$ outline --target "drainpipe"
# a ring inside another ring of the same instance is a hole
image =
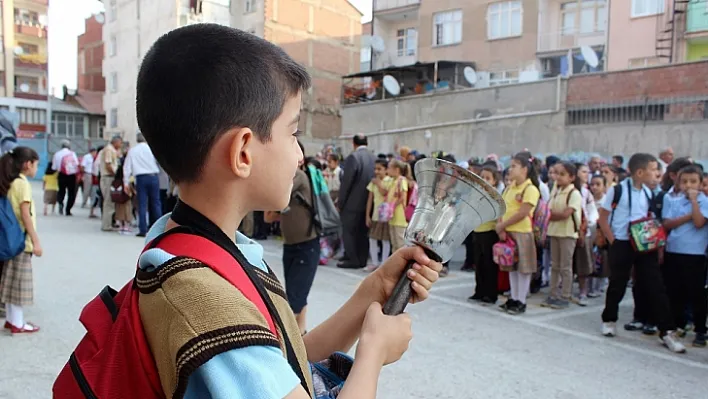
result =
[[[371,12],[372,10],[371,28],[371,32],[370,36],[372,40],[374,36],[375,14],[375,8],[376,0],[372,0],[372,5]],[[371,63],[370,67],[370,71],[372,71],[376,70],[375,67],[375,53],[373,47],[374,46],[370,46],[371,61],[369,62]]]
[[[607,25],[605,31],[605,43],[604,56],[605,62],[603,66],[604,72],[608,71],[609,61],[609,50],[610,46],[609,39],[610,35],[611,17],[612,1],[606,1],[607,9]]]

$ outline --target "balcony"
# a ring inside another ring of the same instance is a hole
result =
[[[704,34],[708,34],[708,0],[692,0],[687,6],[686,33],[691,36],[703,36]]]
[[[606,35],[604,31],[584,32],[577,30],[571,30],[565,29],[565,30],[553,32],[539,32],[538,39],[538,52],[554,52],[567,50],[584,46],[588,46],[592,47],[599,46],[604,46],[606,42]]]
[[[374,12],[376,18],[388,21],[397,21],[414,19],[418,19],[418,10],[420,6],[420,0],[374,0]]]
[[[46,26],[42,26],[42,25],[38,23],[24,21],[15,19],[15,33],[39,38],[47,38],[48,31]]]
[[[40,57],[37,55],[24,55],[20,56],[15,56],[14,63],[15,69],[18,71],[25,71],[32,72],[38,74],[45,74],[48,70],[48,64],[45,57]],[[34,56],[37,58],[30,58]],[[43,62],[41,58],[44,58]]]

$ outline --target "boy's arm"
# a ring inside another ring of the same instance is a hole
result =
[[[608,221],[610,211],[609,211],[603,207],[599,209],[599,217],[597,221],[598,226],[604,235],[608,243],[612,244],[614,241],[614,236]]]
[[[340,392],[337,399],[361,399],[376,398],[377,388],[379,376],[383,366],[383,362],[380,358],[382,354],[369,350],[358,350],[355,361],[341,392]],[[284,399],[310,399],[309,395],[302,386],[298,386]]]
[[[676,228],[686,223],[690,222],[693,218],[693,215],[694,214],[690,213],[683,216],[675,218],[668,219],[664,219],[663,224],[663,225],[666,229],[671,230]]]

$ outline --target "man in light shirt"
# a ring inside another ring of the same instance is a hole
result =
[[[97,151],[95,148],[91,148],[89,152],[82,157],[80,168],[81,168],[82,178],[82,195],[83,195],[81,208],[82,207],[83,209],[91,198],[92,194],[93,176],[92,174],[93,166]]]
[[[58,178],[59,188],[58,195],[59,213],[68,216],[72,216],[71,211],[75,201],[77,192],[77,181],[79,170],[79,163],[75,152],[71,151],[71,143],[67,140],[63,140],[61,144],[61,149],[55,153],[52,159],[52,169],[58,172]],[[64,206],[64,197],[68,196],[65,208]]]
[[[143,135],[138,133],[136,139],[138,144],[129,151],[126,157],[123,168],[123,177],[127,192],[129,189],[130,176],[135,177],[135,183],[138,199],[138,205],[139,237],[145,237],[149,227],[161,216],[159,171],[158,163],[154,156]],[[150,223],[148,226],[146,215],[149,209],[149,217]]]
[[[110,144],[106,145],[99,154],[100,188],[103,199],[102,206],[102,231],[114,231],[112,223],[113,215],[115,211],[115,204],[111,198],[111,189],[118,167],[119,156],[118,153],[122,147],[123,143],[122,139],[118,134],[111,139]]]

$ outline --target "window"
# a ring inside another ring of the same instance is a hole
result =
[[[519,70],[508,70],[506,71],[499,71],[490,73],[490,86],[510,84],[519,82]]]
[[[488,39],[494,39],[518,36],[522,34],[522,6],[521,1],[509,1],[505,2],[489,4],[487,14]]]
[[[607,15],[606,0],[584,0],[580,3],[576,1],[565,3],[561,5],[561,21],[563,34],[568,35],[578,33],[583,33],[604,32],[607,25]],[[580,11],[578,14],[578,7],[580,5]]]
[[[110,75],[109,86],[112,93],[116,93],[118,91],[117,72],[112,72]]]
[[[110,21],[115,21],[117,18],[117,0],[109,0],[109,13],[108,11]]]
[[[654,15],[663,13],[665,8],[665,0],[632,0],[631,5],[631,17],[640,17]]]
[[[112,108],[110,111],[110,127],[113,128],[117,128],[118,126],[118,113],[117,108]]]
[[[453,10],[434,14],[433,23],[433,45],[438,46],[456,44],[462,41],[462,10]]]
[[[33,54],[37,54],[39,51],[38,46],[36,45],[25,43],[18,43],[18,48],[19,46],[22,50],[22,54],[28,54],[26,55]]]
[[[397,32],[397,43],[398,55],[399,57],[408,56],[414,56],[416,52],[417,46],[417,32],[415,28],[409,28],[405,29],[399,29]]]
[[[15,75],[15,91],[17,92],[28,93],[39,94],[39,79],[36,77],[32,77]]]
[[[660,65],[661,61],[659,57],[648,57],[644,58],[639,58],[631,59],[630,58],[628,68],[640,68],[653,66]]]
[[[46,125],[46,109],[40,109],[26,108],[18,107],[17,111],[19,114],[21,123],[40,125]]]
[[[244,7],[244,13],[250,13],[255,11],[255,0],[245,0]]]
[[[25,9],[21,9],[15,8],[14,11],[15,22],[19,24],[28,25],[32,26],[39,25],[39,13],[31,11]]]
[[[108,46],[108,53],[109,57],[112,57],[116,55],[117,51],[117,40],[115,35],[111,35],[109,39]]]
[[[91,138],[103,138],[103,134],[105,129],[105,120],[98,120],[97,123],[97,129],[95,133],[96,134],[90,134]]]
[[[84,121],[86,117],[82,115],[63,113],[52,113],[52,130],[57,136],[74,137],[84,137]]]

